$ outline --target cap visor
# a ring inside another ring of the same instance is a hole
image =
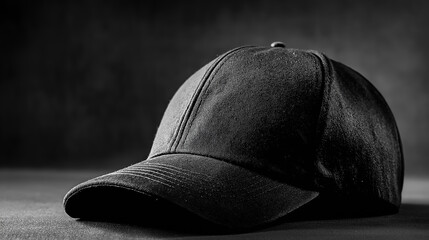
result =
[[[111,211],[132,211],[132,205],[150,205],[150,201],[161,199],[183,208],[190,212],[214,223],[231,228],[249,228],[264,224],[275,220],[298,208],[316,197],[319,193],[302,189],[274,180],[241,167],[222,161],[208,157],[189,154],[168,154],[149,159],[120,170],[95,178],[76,186],[67,193],[64,199],[64,205],[66,213],[75,218],[87,218],[101,213],[96,210],[99,205],[108,206],[103,210],[106,215]],[[143,213],[138,217],[145,218]],[[132,194],[117,194],[127,192]],[[137,194],[140,199],[136,202]]]

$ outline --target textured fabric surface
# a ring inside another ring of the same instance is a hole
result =
[[[292,185],[346,198],[348,202],[353,203],[363,211],[369,207],[359,206],[359,203],[371,204],[372,211],[395,212],[400,205],[403,176],[403,161],[402,148],[394,117],[383,97],[367,79],[352,69],[338,62],[332,60],[320,52],[276,47],[258,47],[248,46],[232,50],[214,60],[210,67],[204,67],[205,75],[199,71],[188,79],[183,86],[200,82],[191,96],[188,88],[182,87],[177,91],[163,117],[163,122],[169,122],[180,116],[179,124],[161,125],[155,138],[149,159],[160,154],[179,153],[187,153],[208,156],[250,169],[275,179],[281,179]],[[187,108],[172,108],[170,106],[183,101],[183,96],[193,98],[188,103]],[[165,145],[165,139],[170,143]]]
[[[386,216],[350,219],[312,219],[296,221],[285,221],[277,225],[249,233],[218,235],[213,232],[206,233],[193,228],[185,229],[177,229],[158,226],[142,226],[129,224],[89,221],[77,221],[67,216],[62,207],[62,198],[67,190],[78,183],[90,178],[98,176],[109,171],[96,172],[84,171],[20,170],[0,170],[0,239],[150,239],[173,238],[200,239],[324,239],[429,239],[429,178],[406,178],[403,195],[403,204],[398,214]]]
[[[396,213],[400,207],[403,178],[403,159],[402,148],[394,117],[382,96],[368,80],[350,68],[329,58],[317,51],[272,47],[243,46],[232,50],[218,57],[191,76],[175,94],[165,112],[148,158],[141,162],[119,172],[81,184],[68,193],[64,205],[67,213],[76,218],[103,215],[102,211],[92,214],[92,204],[104,203],[106,211],[117,211],[121,206],[116,196],[120,193],[130,198],[129,194],[118,189],[135,191],[156,199],[162,199],[178,205],[214,223],[231,228],[251,228],[262,226],[299,209],[312,200],[320,204],[316,211],[336,205],[339,210],[334,211],[353,216],[387,214]],[[273,181],[277,183],[258,186],[260,179]],[[112,194],[104,194],[100,188]],[[231,188],[236,197],[231,197]]]

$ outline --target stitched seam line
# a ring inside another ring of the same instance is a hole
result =
[[[109,174],[110,175],[128,175],[148,179],[172,188],[178,187],[186,189],[194,195],[196,194],[201,196],[205,196],[210,198],[215,195],[218,197],[228,198],[236,200],[237,197],[241,197],[239,203],[263,194],[277,188],[281,186],[280,184],[269,184],[263,185],[253,189],[242,192],[239,195],[234,192],[229,192],[233,194],[224,194],[228,192],[220,190],[214,186],[210,188],[201,189],[205,191],[192,189],[189,185],[189,183],[167,175],[159,175],[148,173],[144,173],[129,171],[122,171]],[[260,190],[264,190],[261,193]],[[196,184],[192,186],[197,186]]]
[[[175,174],[174,172],[170,171],[163,170],[154,168],[137,168],[135,169],[125,169],[117,172],[117,173],[130,172],[143,173],[141,174],[149,173],[158,174],[162,176],[170,177],[174,179],[180,180],[170,175]],[[210,183],[210,181],[206,179],[200,179],[197,180],[191,176],[185,173],[183,173],[179,175],[179,176],[184,179],[192,182],[197,183],[201,180],[206,183]]]
[[[198,192],[204,192],[211,191],[210,197],[213,193],[222,196],[238,197],[247,195],[251,193],[257,192],[270,186],[272,189],[273,184],[270,183],[256,187],[251,189],[250,187],[239,189],[241,194],[236,194],[236,191],[231,191],[236,189],[226,189],[222,191],[218,189],[216,184],[210,184],[212,188],[205,188],[201,189],[199,184],[193,184],[190,182],[197,183],[199,181],[188,179],[189,178],[180,179],[162,172],[156,172],[135,170],[133,171],[122,171],[111,174],[114,175],[122,175],[120,174],[128,175],[139,176],[151,179],[159,179],[155,182],[164,181],[168,184],[171,184],[170,187],[174,187],[172,185],[176,185],[177,186],[182,187],[190,191],[195,191],[190,186],[194,187],[198,187]],[[279,186],[278,184],[274,186]],[[190,180],[191,182],[186,181]]]
[[[165,164],[155,163],[145,163],[144,165],[132,166],[127,168],[122,170],[137,170],[137,171],[142,170],[156,170],[162,172],[172,173],[175,172],[180,174],[184,174],[190,178],[192,180],[194,180],[194,175],[199,175],[203,177],[203,178],[198,179],[199,182],[201,180],[206,182],[210,182],[210,181],[206,179],[212,178],[214,177],[209,175],[192,171],[190,171],[186,169],[176,167]],[[252,181],[253,183],[249,185],[248,186],[253,186],[263,182],[263,179],[259,179],[257,182],[253,182],[257,177],[258,176],[253,176],[253,177],[247,180],[248,181]],[[246,190],[247,186],[244,188],[240,188]],[[123,171],[121,170],[120,170],[116,172],[118,172]]]
[[[184,113],[181,118],[178,128],[175,131],[174,136],[170,142],[171,144],[168,151],[172,151],[176,146],[176,142],[177,142],[181,132],[182,132],[183,124],[185,124],[187,120],[188,117],[189,119],[189,113],[193,106],[195,102],[205,83],[210,75],[210,74],[220,61],[230,53],[234,51],[235,49],[226,53],[218,58],[208,69],[204,74],[203,78],[202,79],[199,83],[191,98],[191,100],[188,105]]]
[[[189,155],[201,157],[209,158],[213,159],[242,168],[248,171],[258,174],[262,176],[265,176],[265,174],[261,174],[261,172],[257,170],[259,170],[261,169],[250,166],[247,166],[243,164],[241,165],[236,163],[236,162],[223,158],[215,157],[210,155],[197,153],[185,152],[164,152],[152,156],[147,160],[152,159],[158,157],[169,155]],[[278,180],[279,176],[277,175],[276,174],[277,178],[274,178]]]
[[[193,123],[195,119],[195,117],[198,113],[199,109],[203,102],[207,92],[211,84],[214,77],[221,68],[225,63],[227,60],[233,56],[232,53],[228,55],[228,57],[225,57],[223,61],[214,71],[215,71],[211,76],[210,80],[209,80],[206,88],[205,88],[200,101],[195,109],[195,115],[192,119],[189,125],[189,127],[184,126],[184,132],[187,128],[186,135],[184,136],[185,142],[189,133]],[[235,49],[237,50],[233,53],[237,53],[240,50],[242,50],[247,47],[241,47],[243,48]],[[180,142],[179,140],[178,144]]]
[[[194,174],[199,174],[185,170],[186,169],[177,170],[173,168],[157,168],[161,166],[134,166],[136,167],[123,169],[106,175],[116,174],[125,172],[146,173],[158,174],[162,175],[166,177],[171,177],[174,181],[176,179],[175,176],[179,176],[186,180],[193,181],[191,182],[197,183],[201,180],[209,184],[213,185],[211,181],[206,178],[212,178],[214,177],[203,174],[200,174],[204,178],[195,179]],[[258,176],[254,176],[246,181],[253,182],[244,187],[240,188],[240,191],[247,191],[255,186],[260,185],[256,188],[264,188],[270,184],[258,185],[264,181],[264,179],[260,179],[254,183],[254,181]],[[232,192],[238,189],[230,189]],[[251,192],[254,190],[249,191],[247,192]]]
[[[174,188],[173,184],[174,185],[178,185],[176,183],[166,178],[164,178],[160,176],[154,175],[149,174],[151,173],[146,173],[145,175],[130,171],[131,172],[125,171],[121,172],[120,172],[109,174],[112,175],[128,175],[146,178],[148,179],[156,182],[169,187]]]
[[[204,74],[202,81],[200,81],[198,85],[191,98],[191,100],[187,106],[184,113],[181,118],[179,124],[179,125],[175,131],[173,137],[173,138],[168,142],[172,144],[169,147],[169,151],[171,151],[173,147],[174,146],[178,136],[186,117],[188,114],[189,110],[193,104],[193,102],[198,94],[198,93],[203,86],[210,72],[214,69],[217,64],[224,56],[220,56],[207,70]]]
[[[151,163],[147,161],[146,160],[145,166],[152,167],[152,166],[166,169],[182,173],[185,172],[188,174],[193,175],[200,175],[204,177],[211,178],[211,176],[205,174],[192,171],[174,166],[166,165],[168,164],[155,163]],[[144,168],[141,166],[136,166],[133,168]]]
[[[325,61],[316,53],[315,52],[311,52],[311,53],[317,60],[321,73],[321,77],[322,83],[320,96],[321,100],[319,111],[317,118],[316,129],[316,134],[315,138],[316,140],[319,134],[319,131],[323,131],[320,128],[320,123],[322,120],[322,116],[324,113],[322,112],[324,107],[328,103],[330,99],[325,100],[324,102],[324,98],[325,94],[330,92],[331,84],[332,80],[329,74],[326,73],[325,64],[324,66]],[[324,82],[325,78],[328,79],[328,83]],[[330,95],[328,94],[327,97],[330,98]]]
[[[317,159],[317,148],[321,143],[321,139],[323,132],[326,127],[326,115],[329,107],[329,103],[331,99],[331,93],[330,95],[333,80],[331,76],[332,72],[330,68],[331,68],[331,64],[327,58],[321,53],[314,51],[309,52],[314,55],[318,61],[322,76],[321,98],[321,102],[318,116],[316,124],[315,134],[314,138],[315,140],[314,142],[315,156]],[[327,179],[327,177],[319,174],[317,174],[317,178],[318,178],[317,182],[322,179]],[[316,184],[319,185],[319,183]]]
[[[179,144],[188,122],[192,115],[194,107],[197,102],[200,98],[201,95],[203,98],[214,76],[228,59],[235,53],[250,46],[244,46],[232,50],[223,55],[217,62],[212,65],[213,67],[209,69],[202,82],[201,87],[199,86],[195,96],[191,101],[190,106],[188,110],[185,114],[183,124],[181,125],[175,140],[170,148],[170,151],[175,150]],[[196,108],[196,113],[200,105],[202,101],[200,101]],[[207,82],[208,82],[207,88],[204,88]],[[190,126],[191,126],[194,119],[192,119]],[[187,136],[186,133],[185,140]]]
[[[70,198],[82,190],[91,188],[95,187],[104,186],[116,187],[129,190],[135,192],[137,192],[154,198],[155,194],[131,187],[124,184],[112,183],[93,183],[91,184],[79,189],[75,188],[72,190],[71,194],[66,196],[63,200],[63,205],[65,206]],[[127,175],[140,178],[145,178],[161,184],[166,186],[170,188],[177,189],[175,186],[187,188],[192,194],[200,194],[201,197],[206,196],[211,198],[213,196],[209,193],[205,192],[197,192],[184,186],[173,183],[173,185],[168,184],[153,178],[146,176],[140,176],[136,174],[128,173],[116,173],[116,175]],[[221,194],[222,197],[230,198],[235,200],[235,203],[241,203],[247,200],[249,200],[278,188],[282,185],[276,185],[263,191],[255,193],[246,197],[247,198],[241,198],[238,202],[235,195],[227,195]],[[240,195],[245,196],[246,192]],[[110,173],[109,175],[114,175],[114,173]],[[161,197],[157,195],[158,194],[155,195],[159,197]],[[269,185],[263,186],[265,187]]]

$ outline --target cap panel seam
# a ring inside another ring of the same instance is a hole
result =
[[[198,87],[198,91],[193,98],[190,104],[191,106],[186,114],[185,118],[183,125],[181,125],[175,140],[169,150],[173,151],[177,150],[178,145],[179,145],[183,135],[187,128],[188,130],[185,135],[184,139],[186,140],[190,128],[194,122],[195,116],[193,116],[193,112],[197,113],[200,107],[204,97],[214,77],[228,59],[241,50],[246,48],[250,48],[252,46],[243,46],[232,50],[224,54],[219,60],[220,61],[215,62],[204,77],[201,86]],[[191,121],[188,127],[187,126],[189,121]],[[194,106],[196,105],[198,101],[198,105]]]
[[[318,157],[317,150],[321,144],[322,136],[323,132],[326,127],[327,111],[330,106],[331,95],[329,94],[331,91],[333,81],[331,76],[332,72],[331,66],[326,56],[319,52],[311,50],[310,53],[315,56],[317,61],[318,61],[321,73],[321,77],[322,83],[320,96],[321,102],[315,130],[315,139],[314,144],[315,156],[316,160]],[[320,187],[324,188],[327,186],[323,186],[323,182],[330,178],[320,174],[316,174],[316,184]],[[322,182],[318,181],[322,180]]]
[[[217,64],[221,60],[224,55],[222,55],[218,57],[218,58],[206,71],[204,74],[203,78],[200,80],[198,85],[191,98],[191,100],[188,104],[180,120],[179,125],[174,132],[174,134],[169,143],[168,151],[172,150],[183,124],[188,113],[190,108],[191,108],[193,102],[197,95],[199,90],[201,89],[204,84],[205,80],[209,74],[214,68]]]
[[[320,96],[321,98],[321,103],[318,116],[317,118],[316,131],[316,138],[317,140],[320,134],[320,132],[324,130],[320,128],[323,120],[326,120],[326,111],[323,110],[328,107],[329,107],[329,103],[330,97],[329,93],[331,89],[332,78],[331,77],[331,72],[329,66],[329,65],[325,59],[324,55],[320,53],[315,51],[311,51],[311,54],[315,56],[319,64],[320,69],[321,73],[321,77],[322,83]],[[326,79],[327,81],[324,80]]]

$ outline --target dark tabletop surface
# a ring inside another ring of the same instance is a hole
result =
[[[184,230],[132,224],[85,221],[78,221],[69,217],[64,211],[62,205],[62,198],[68,190],[80,182],[107,172],[97,171],[34,170],[1,169],[0,174],[0,239],[145,239],[174,238],[207,239],[231,238],[244,239],[407,239],[429,239],[429,178],[417,177],[406,177],[403,195],[403,204],[398,214],[386,216],[344,219],[285,221],[257,231],[237,234],[224,234],[204,233],[200,231]]]

